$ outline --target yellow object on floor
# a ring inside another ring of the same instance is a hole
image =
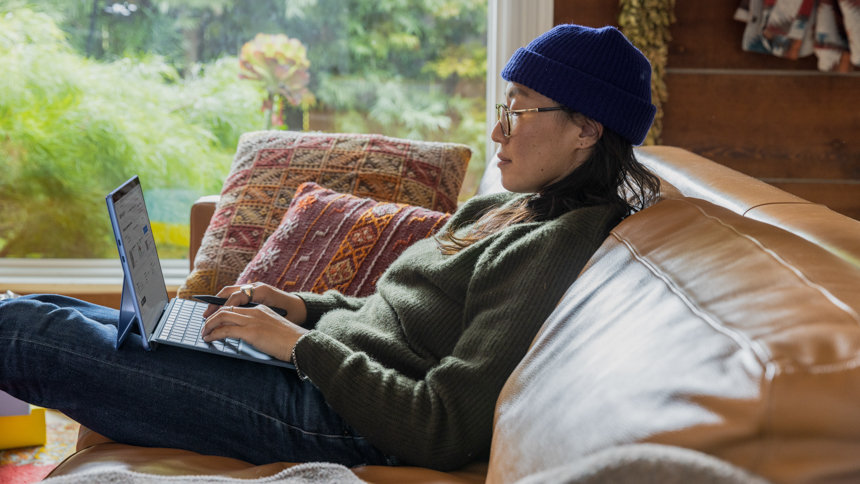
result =
[[[32,446],[40,446],[46,444],[46,429],[45,408],[30,405],[30,414],[26,415],[20,415],[0,417],[0,449],[5,449]]]

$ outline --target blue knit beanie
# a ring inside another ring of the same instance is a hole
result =
[[[651,65],[645,56],[619,31],[613,27],[593,28],[568,24],[557,26],[533,40],[527,47],[517,49],[500,74],[506,81],[519,83],[599,122],[621,135],[635,145],[641,145],[655,117],[656,109],[651,103]]]

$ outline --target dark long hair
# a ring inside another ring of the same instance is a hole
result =
[[[604,126],[603,134],[596,143],[590,157],[565,178],[514,204],[495,208],[489,211],[478,220],[467,234],[457,236],[454,232],[460,227],[449,227],[447,231],[435,237],[442,253],[452,254],[508,226],[518,223],[553,219],[573,209],[599,205],[608,205],[614,207],[619,215],[619,220],[650,205],[660,192],[660,180],[636,159],[632,144],[620,135]],[[572,119],[580,115],[565,108],[564,113]]]

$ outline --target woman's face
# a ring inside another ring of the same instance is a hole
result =
[[[564,178],[585,161],[598,137],[591,136],[596,127],[585,123],[581,127],[562,111],[511,113],[512,123],[509,137],[504,137],[498,121],[492,133],[492,139],[499,144],[497,155],[504,188],[512,192],[523,193],[535,192]],[[506,95],[508,107],[513,110],[557,106],[558,104],[547,97],[518,83],[508,83]]]

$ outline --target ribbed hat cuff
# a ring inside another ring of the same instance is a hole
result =
[[[656,108],[650,103],[628,92],[578,69],[563,64],[524,48],[519,48],[510,59],[500,75],[508,82],[516,82],[536,91],[571,109],[598,121],[627,139],[634,145],[641,145],[644,140],[656,114]]]

